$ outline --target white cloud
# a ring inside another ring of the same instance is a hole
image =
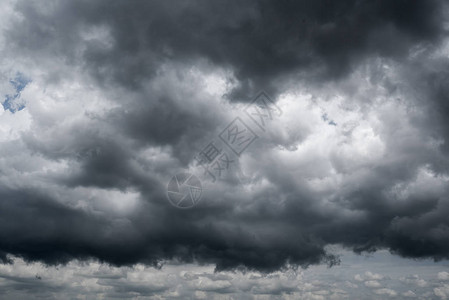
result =
[[[405,277],[401,277],[400,280],[401,281],[408,284],[412,284],[417,286],[420,287],[426,287],[428,284],[429,283],[425,280],[419,277],[419,275],[415,275],[417,274],[411,276]]]
[[[362,275],[358,274],[357,273],[354,277],[355,280],[361,282],[359,281],[364,281],[364,279]]]
[[[434,288],[433,290],[435,295],[441,299],[443,299],[444,300],[449,298],[449,284],[446,284],[439,287]]]
[[[408,297],[413,298],[418,296],[412,291],[410,290],[407,291],[402,293],[401,295],[404,297]]]
[[[395,297],[397,296],[397,292],[391,289],[387,288],[381,288],[383,289],[378,289],[374,291],[375,294],[388,296],[391,297]]]
[[[366,273],[365,271],[365,275],[366,279],[373,280],[380,280],[384,279],[384,276],[380,274],[369,272],[371,271],[367,271]]]
[[[441,280],[449,280],[449,273],[444,271],[443,272],[439,272],[438,275],[438,279]]]
[[[353,283],[349,281],[346,281],[345,284],[347,287],[354,289],[358,288],[358,285]]]

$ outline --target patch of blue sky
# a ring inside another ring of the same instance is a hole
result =
[[[329,118],[327,114],[328,113],[324,113],[322,116],[322,120],[326,122],[328,121],[328,124],[333,126],[337,126],[337,123],[334,121],[330,119]]]
[[[11,94],[5,95],[5,99],[2,104],[5,110],[8,110],[13,113],[23,110],[25,107],[25,101],[21,97],[21,93],[23,90],[31,81],[30,79],[21,73],[17,73],[15,77],[9,81],[15,89],[15,93]]]

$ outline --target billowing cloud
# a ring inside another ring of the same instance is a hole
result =
[[[7,3],[7,16],[2,23],[1,51],[2,105],[0,109],[0,258],[7,263],[9,254],[50,264],[93,259],[119,266],[143,263],[159,267],[165,260],[214,264],[219,271],[242,267],[265,272],[320,263],[337,264],[339,259],[325,247],[336,243],[357,253],[385,249],[405,257],[443,259],[449,258],[448,200],[447,117],[447,8],[443,1],[346,1],[290,2],[246,1],[238,3],[187,1],[174,5],[168,2],[53,1],[50,6],[31,1],[12,1]],[[219,134],[238,115],[252,126],[259,139],[239,157],[235,156],[228,176],[213,183],[193,159],[210,141],[220,142]],[[166,186],[171,177],[181,171],[196,173],[204,185],[203,200],[191,210],[176,209],[166,200]],[[266,90],[282,111],[263,133],[241,110],[260,89]],[[365,285],[376,289],[378,295],[397,296],[397,290],[382,288],[376,275],[365,274]],[[195,285],[200,296],[210,288],[228,290],[227,282],[208,278]],[[252,291],[262,294],[290,287],[265,285]]]

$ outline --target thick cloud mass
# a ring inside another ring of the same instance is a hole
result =
[[[52,1],[44,5],[37,1],[8,1],[1,16],[1,91],[4,110],[0,110],[0,259],[7,263],[9,254],[50,264],[93,258],[116,265],[148,264],[157,266],[167,260],[215,264],[219,270],[242,267],[271,272],[290,265],[335,264],[339,259],[324,249],[334,243],[358,252],[387,249],[403,257],[449,259],[448,143],[449,139],[447,5],[442,1],[323,1],[181,1]],[[243,116],[241,109],[260,89],[268,92],[283,112],[251,147],[236,162],[228,177],[211,184],[194,162],[195,155],[237,116]],[[187,170],[202,176],[205,189],[200,204],[189,210],[174,209],[166,199],[166,186],[172,175]],[[19,75],[30,80],[19,92],[11,81]],[[13,101],[26,107],[19,111],[8,110],[4,103]]]

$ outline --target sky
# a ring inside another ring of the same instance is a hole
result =
[[[449,6],[445,0],[239,1],[137,1],[0,0],[0,215],[0,294],[2,299],[32,298],[69,299],[302,299],[449,299],[449,35]]]

